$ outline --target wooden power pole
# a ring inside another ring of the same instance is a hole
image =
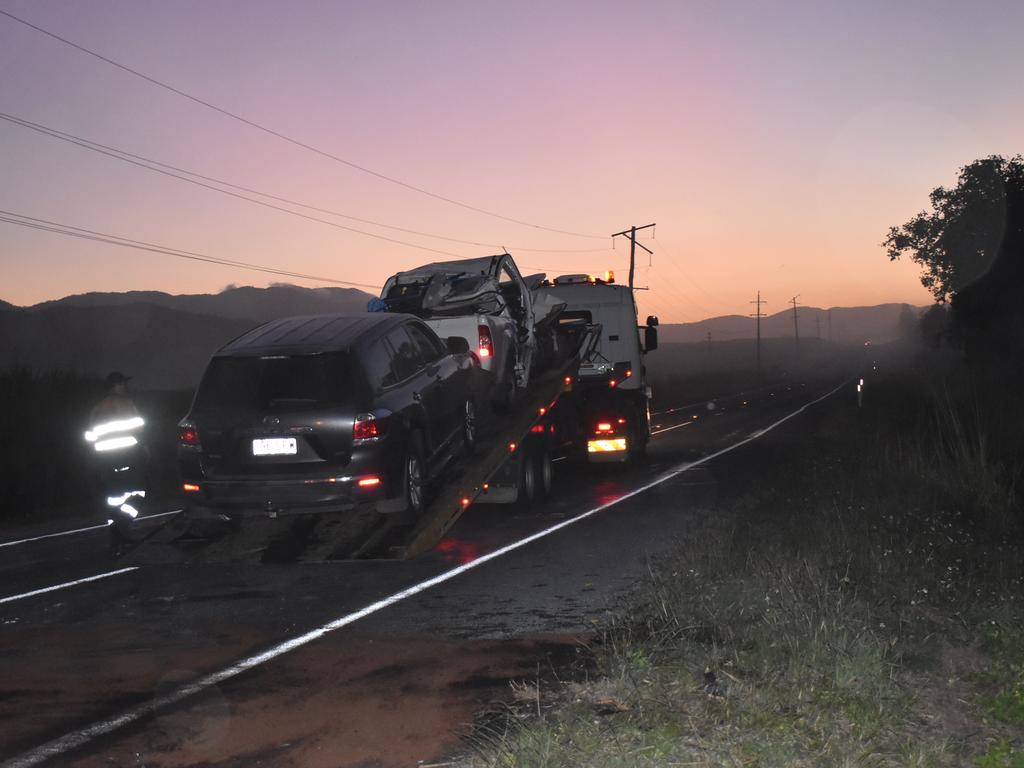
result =
[[[634,286],[635,260],[635,253],[637,245],[652,256],[654,252],[642,244],[637,242],[636,237],[636,233],[644,229],[656,227],[655,222],[641,227],[632,226],[630,229],[612,234],[613,239],[618,236],[625,236],[629,238],[631,244],[630,255],[629,281],[628,283],[631,290]]]
[[[793,316],[795,339],[796,352],[799,353],[799,338],[798,315],[798,301],[799,295],[796,295],[790,300],[793,307]]]
[[[765,316],[761,309],[761,305],[768,303],[761,299],[760,291],[758,291],[756,300],[748,302],[756,305],[756,312],[751,316],[756,318],[756,346],[757,368],[758,375],[760,378],[761,370],[761,318]]]

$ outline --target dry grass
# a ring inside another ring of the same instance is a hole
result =
[[[812,441],[777,438],[770,452],[757,447],[730,459],[722,474],[746,476],[744,491],[725,492],[673,558],[653,566],[628,617],[609,629],[595,652],[599,676],[549,692],[543,708],[513,708],[507,717],[476,733],[468,766],[981,766],[985,768],[1020,768],[1024,763],[1024,591],[1014,440],[988,409],[993,403],[946,379],[933,397],[920,376],[907,374],[873,382],[872,398],[865,408],[822,409]]]

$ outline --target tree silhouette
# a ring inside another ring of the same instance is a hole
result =
[[[883,243],[891,260],[896,260],[906,253],[923,268],[922,283],[941,304],[950,300],[955,293],[985,273],[992,264],[1001,245],[1006,237],[1009,220],[1008,196],[1013,190],[1024,188],[1024,157],[1018,155],[1009,159],[995,155],[976,161],[960,169],[957,186],[951,189],[938,187],[930,194],[931,212],[923,211],[902,226],[892,227]]]

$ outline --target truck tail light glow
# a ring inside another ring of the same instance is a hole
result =
[[[198,484],[188,483],[184,483],[182,487],[183,491],[188,492],[200,492],[200,487]]]
[[[356,416],[353,425],[353,441],[374,440],[380,437],[382,433],[381,427],[378,421],[374,415],[369,413],[364,413]]]
[[[358,480],[357,485],[362,488],[370,488],[378,486],[381,484],[381,478],[374,476],[365,477]]]
[[[603,433],[610,433],[613,429],[613,425],[609,422],[599,422],[596,426],[596,433],[600,434]]]
[[[482,359],[491,357],[493,353],[493,343],[489,326],[481,324],[478,327],[478,356]]]

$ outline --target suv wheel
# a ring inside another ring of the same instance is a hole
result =
[[[422,514],[425,505],[424,500],[425,489],[424,480],[424,469],[421,450],[420,452],[417,440],[413,439],[406,455],[404,473],[405,478],[403,491],[406,503],[406,510],[410,517],[417,518]]]
[[[477,434],[477,421],[475,405],[472,399],[467,399],[464,406],[463,435],[464,447],[464,452],[468,455],[472,454],[476,444]]]

